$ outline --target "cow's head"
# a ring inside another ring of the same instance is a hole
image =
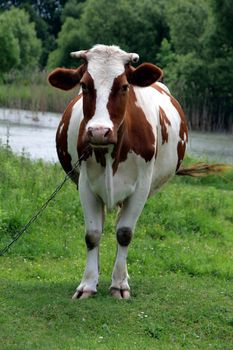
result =
[[[124,120],[129,94],[130,85],[145,87],[149,86],[162,77],[162,71],[155,65],[148,63],[141,64],[137,68],[131,67],[131,62],[138,62],[139,56],[134,53],[128,53],[115,46],[96,45],[92,49],[85,51],[79,51],[71,53],[72,57],[84,59],[84,63],[77,69],[56,68],[49,76],[49,81],[51,85],[64,90],[69,90],[80,84],[82,89],[83,97],[83,110],[85,125],[85,129],[84,140],[92,145],[92,147],[106,147],[117,142],[117,136],[119,128]]]

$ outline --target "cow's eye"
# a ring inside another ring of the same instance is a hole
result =
[[[120,90],[123,92],[124,92],[128,91],[129,87],[129,85],[127,84],[123,84],[125,85],[122,85]]]
[[[88,93],[89,90],[85,83],[81,82],[82,92],[84,93]]]

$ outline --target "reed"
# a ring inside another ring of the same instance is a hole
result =
[[[17,75],[14,78],[12,75],[8,75],[0,86],[0,108],[9,108],[24,109],[34,111],[40,111],[44,112],[48,111],[57,113],[61,113],[69,102],[77,93],[76,89],[66,92],[53,88],[48,84],[47,79],[48,72],[45,71],[41,72],[37,71],[30,75],[25,74],[25,77]]]

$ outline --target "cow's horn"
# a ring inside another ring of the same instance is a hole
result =
[[[71,57],[77,58],[81,58],[86,60],[87,56],[86,58],[86,52],[88,51],[84,50],[82,50],[73,52],[70,53]]]
[[[131,62],[136,63],[139,61],[139,55],[135,53],[131,53],[129,54],[130,60]]]

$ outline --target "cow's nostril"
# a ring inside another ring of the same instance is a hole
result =
[[[107,137],[108,136],[110,132],[110,128],[105,128],[104,131],[105,129],[104,137]]]
[[[87,133],[89,137],[93,137],[93,128],[91,127],[89,127]]]

